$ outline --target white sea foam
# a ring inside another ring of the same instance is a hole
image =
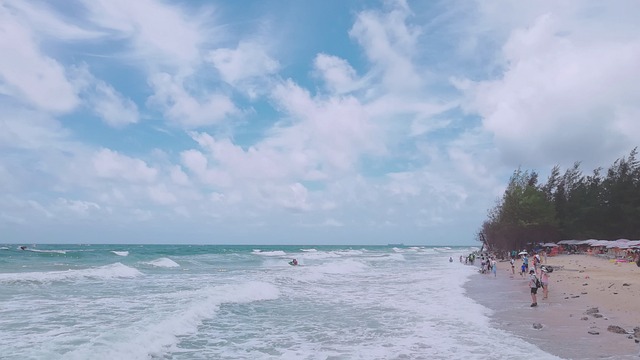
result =
[[[351,259],[346,260],[324,264],[315,268],[316,271],[327,274],[347,274],[365,271],[368,267],[367,265],[359,261]]]
[[[40,250],[38,249],[26,248],[25,251],[28,251],[42,253],[49,253],[66,254],[67,252],[67,250]]]
[[[339,258],[343,256],[333,252],[331,252],[317,251],[319,252],[313,252],[303,253],[302,258],[306,259],[310,259],[319,260],[333,258]]]
[[[468,253],[468,249],[445,253],[417,251],[394,252],[389,248],[372,248],[368,250],[325,251],[320,246],[316,252],[299,252],[289,255],[305,261],[305,266],[293,267],[286,265],[286,256],[268,256],[260,261],[244,250],[222,254],[209,254],[206,261],[195,261],[205,255],[176,252],[182,265],[189,264],[190,272],[148,271],[143,278],[120,281],[64,282],[49,286],[26,286],[8,283],[0,275],[0,287],[9,289],[3,296],[0,316],[3,334],[0,338],[0,346],[6,358],[89,359],[277,359],[487,359],[508,360],[524,356],[544,360],[554,358],[519,337],[494,328],[489,318],[491,311],[465,296],[463,285],[476,271],[475,267],[448,261],[449,257]],[[113,268],[104,267],[62,272],[9,274],[5,276],[37,276],[53,279],[85,279],[91,270],[113,273],[130,269],[140,274],[135,268],[112,264]],[[157,254],[155,248],[124,248],[137,255]],[[29,256],[46,265],[61,262],[59,257]],[[82,266],[93,259],[63,259],[74,266]],[[106,259],[114,257],[107,251],[103,251]],[[283,265],[264,268],[270,263]]]
[[[256,255],[267,256],[286,256],[286,253],[283,251],[263,251],[256,249],[251,252]]]
[[[137,359],[164,358],[165,353],[177,350],[176,346],[180,340],[179,337],[195,333],[204,320],[214,317],[220,305],[224,303],[245,303],[257,301],[277,299],[280,293],[276,287],[269,283],[253,281],[235,285],[223,285],[204,288],[200,291],[190,294],[188,302],[180,305],[172,314],[158,314],[151,320],[158,319],[160,321],[150,321],[145,325],[137,324],[126,329],[118,337],[121,341],[114,343],[108,343],[115,338],[112,334],[99,335],[97,341],[81,346],[76,350],[66,354],[65,358],[72,359]]]
[[[405,261],[405,257],[401,254],[400,253],[396,253],[394,254],[387,254],[380,256],[381,255],[375,256],[371,256],[364,258],[368,261],[373,261],[377,262],[384,261]]]
[[[105,280],[123,278],[134,278],[143,274],[136,269],[122,264],[118,262],[113,264],[92,268],[75,270],[40,272],[0,273],[0,283],[8,283],[31,282],[45,283],[59,281],[71,281],[83,279],[94,279]]]
[[[364,254],[364,252],[363,250],[359,250],[349,249],[350,250],[345,250],[335,251],[334,253],[341,255],[353,256],[354,255],[360,255]]]
[[[129,255],[129,251],[111,251],[112,253],[116,255],[125,257]]]
[[[301,249],[301,251],[306,252],[317,252],[317,249],[310,248],[312,249]]]
[[[168,258],[164,257],[163,258],[159,258],[155,260],[149,262],[145,262],[145,264],[151,265],[156,267],[169,268],[173,268],[180,267],[180,265],[174,261]]]

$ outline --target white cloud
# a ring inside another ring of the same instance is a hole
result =
[[[277,197],[279,203],[286,209],[293,211],[307,211],[311,210],[311,205],[308,200],[309,193],[307,189],[301,183],[295,183],[285,187],[278,189],[272,189],[274,190],[273,194]]]
[[[183,81],[164,73],[153,75],[149,80],[154,93],[148,100],[149,106],[158,106],[163,112],[166,118],[176,124],[186,128],[195,128],[217,124],[226,119],[230,116],[238,113],[239,111],[229,97],[220,93],[208,93],[198,97],[194,96],[186,90]]]
[[[12,108],[6,105],[0,108],[0,127],[3,129],[0,132],[0,147],[19,149],[26,149],[33,150],[51,148],[59,148],[64,147],[70,133],[57,121],[50,116],[36,111]]]
[[[640,59],[640,38],[612,38],[608,32],[586,39],[582,36],[583,24],[573,19],[547,14],[539,17],[528,26],[514,29],[500,52],[504,60],[503,73],[495,79],[461,84],[468,97],[467,110],[482,115],[484,128],[493,134],[497,145],[510,165],[517,166],[525,159],[527,163],[535,164],[537,159],[544,161],[570,163],[571,161],[597,159],[596,164],[604,160],[601,154],[624,153],[638,141],[631,134],[622,129],[637,129],[637,118],[628,115],[639,112],[640,106],[640,74],[637,70]]]
[[[170,170],[170,177],[173,182],[178,185],[185,186],[189,186],[191,183],[188,176],[182,169],[179,165],[175,165],[177,166],[173,166]]]
[[[117,180],[123,180],[133,182],[153,182],[156,178],[157,174],[157,170],[148,166],[144,161],[126,156],[112,150],[103,148],[93,155],[92,162],[96,175],[103,178]]]
[[[163,183],[158,185],[152,186],[148,188],[149,195],[152,201],[158,204],[165,205],[172,204],[177,202],[177,197],[171,192],[167,188]]]
[[[327,218],[323,223],[324,226],[335,227],[343,227],[344,225],[343,223],[337,220],[332,218]]]
[[[20,16],[21,20],[28,23],[30,28],[37,32],[37,36],[57,40],[71,41],[84,40],[93,40],[104,36],[104,33],[87,29],[73,24],[74,18],[65,17],[62,13],[55,10],[46,3],[39,3],[34,7],[35,3],[17,0],[4,0],[4,5],[13,13]]]
[[[236,49],[232,49],[222,48],[211,51],[208,58],[213,64],[219,72],[224,81],[234,86],[246,79],[265,76],[275,73],[280,67],[279,63],[268,55],[262,45],[252,42],[241,42]]]
[[[104,82],[100,81],[95,85],[95,96],[90,96],[89,104],[95,113],[104,121],[111,126],[116,127],[121,127],[138,122],[139,116],[136,104],[131,100],[124,97],[112,87]]]
[[[417,39],[420,34],[420,28],[409,26],[407,20],[412,13],[404,0],[389,1],[390,11],[384,12],[371,10],[359,13],[350,34],[354,38],[360,43],[369,59],[375,66],[374,71],[381,72],[384,85],[390,89],[397,91],[414,91],[423,85],[422,78],[412,62],[412,58],[417,47]]]
[[[317,55],[314,61],[314,65],[316,69],[322,77],[325,82],[326,87],[333,93],[341,94],[355,90],[362,86],[359,81],[356,71],[347,61],[341,58],[321,53]]]
[[[211,13],[207,10],[201,11],[197,14],[189,14],[181,7],[154,0],[141,0],[137,1],[119,0],[83,0],[85,5],[89,12],[89,18],[96,24],[104,29],[112,32],[116,38],[125,38],[131,41],[133,55],[140,60],[143,65],[153,68],[157,66],[168,66],[182,68],[189,68],[200,62],[200,46],[205,42],[210,40],[213,33],[207,32],[203,25],[204,21]]]
[[[96,203],[88,201],[78,200],[71,200],[63,198],[58,198],[56,205],[57,208],[63,211],[68,211],[72,212],[77,215],[84,217],[89,216],[91,211],[97,211],[101,209],[100,205]]]
[[[0,34],[5,34],[0,37],[0,59],[0,92],[13,98],[16,102],[25,103],[37,109],[57,113],[64,113],[73,110],[79,103],[76,91],[71,83],[67,78],[64,67],[58,62],[52,58],[43,54],[30,29],[24,25],[21,19],[16,16],[6,7],[0,4]]]
[[[74,81],[81,94],[86,101],[86,106],[106,123],[113,127],[120,128],[130,124],[137,123],[139,119],[139,115],[137,106],[132,100],[125,97],[117,91],[110,85],[91,74],[87,66],[75,67],[73,73],[75,77]]]

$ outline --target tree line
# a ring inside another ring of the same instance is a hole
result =
[[[528,244],[543,242],[555,242],[562,239],[594,239],[613,240],[622,238],[629,239],[640,239],[640,163],[637,158],[637,147],[626,156],[616,160],[603,175],[603,168],[598,168],[588,175],[582,174],[579,161],[562,173],[558,164],[553,168],[546,182],[541,183],[537,172],[518,168],[513,174],[503,195],[491,209],[478,234],[478,239],[487,247],[498,250],[511,250],[528,248]]]

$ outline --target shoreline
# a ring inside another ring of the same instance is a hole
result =
[[[542,300],[542,289],[538,290],[538,307],[532,308],[527,276],[521,277],[518,272],[512,276],[509,262],[498,262],[497,278],[490,274],[474,274],[464,286],[468,296],[484,306],[492,310],[491,325],[509,332],[553,355],[566,359],[640,359],[640,331],[634,332],[634,328],[640,327],[640,268],[633,263],[615,263],[605,259],[587,255],[561,255],[547,258],[547,264],[555,268],[550,274],[548,299]],[[616,326],[626,330],[626,334],[609,331],[609,326]],[[598,313],[587,314],[587,309],[598,308]],[[542,329],[533,329],[534,322],[542,325]],[[517,270],[522,261],[517,260],[515,265]]]

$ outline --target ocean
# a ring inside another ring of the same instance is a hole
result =
[[[475,250],[467,247],[315,246],[127,245],[29,245],[22,251],[18,245],[0,245],[0,359],[374,359],[510,359],[523,358],[558,359],[522,338],[491,326],[491,311],[467,296],[464,286],[478,269],[458,262],[459,257]],[[299,267],[288,264],[294,257],[299,261]]]

